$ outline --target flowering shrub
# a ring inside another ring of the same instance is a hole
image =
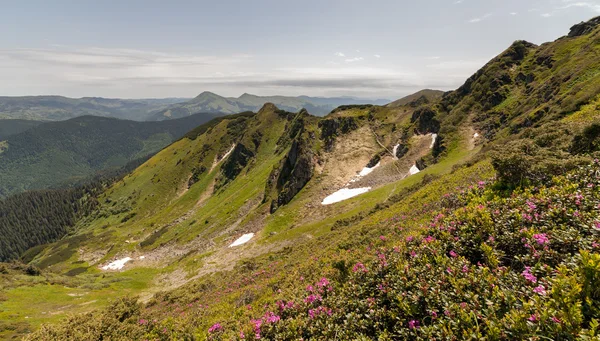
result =
[[[295,301],[279,302],[278,318],[268,325],[264,317],[259,328],[263,339],[361,339],[402,340],[425,339],[565,339],[597,337],[600,308],[600,291],[596,288],[600,280],[600,214],[600,166],[596,163],[566,176],[558,178],[546,187],[525,189],[506,198],[497,196],[486,186],[474,187],[455,201],[467,203],[463,208],[443,211],[424,231],[423,237],[407,237],[401,247],[375,249],[371,262],[356,261],[346,282],[335,285],[325,278],[308,287]]]

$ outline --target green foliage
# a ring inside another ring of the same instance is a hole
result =
[[[119,168],[134,160],[145,157],[158,151],[177,138],[183,135],[193,126],[203,123],[215,116],[200,114],[181,119],[162,122],[137,122],[106,118],[87,116],[61,122],[50,122],[9,137],[6,142],[8,147],[0,156],[0,198],[26,190],[56,187],[68,181],[73,182],[89,177],[102,170]]]

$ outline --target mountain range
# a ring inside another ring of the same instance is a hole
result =
[[[0,337],[22,337],[26,340],[300,340],[595,339],[599,331],[600,232],[600,18],[574,26],[568,35],[541,45],[518,40],[466,80],[458,89],[444,93],[427,90],[389,105],[345,104],[321,118],[308,110],[291,111],[269,102],[257,110],[216,117],[190,130],[130,172],[112,182],[76,192],[34,191],[0,201],[0,257],[13,263],[0,264]],[[176,110],[160,112],[156,118],[185,116],[207,103],[220,103],[214,110],[240,110],[235,103],[206,92]],[[12,137],[43,128],[44,124]]]
[[[172,105],[165,109],[159,111],[153,115],[153,119],[160,120],[183,117],[199,112],[204,112],[232,114],[247,111],[257,111],[266,103],[273,103],[283,110],[293,111],[297,111],[304,108],[310,113],[317,116],[323,116],[330,112],[337,107],[343,105],[367,104],[382,105],[389,103],[391,101],[384,99],[371,100],[348,97],[329,98],[301,96],[297,97],[275,96],[258,96],[245,93],[238,98],[224,97],[218,95],[210,92],[203,92],[195,98],[186,102]]]
[[[87,97],[78,99],[56,96],[0,97],[0,119],[40,120],[45,121],[58,121],[86,115],[109,117],[139,121],[163,120],[184,117],[199,113],[207,113],[232,114],[247,111],[257,111],[264,104],[270,102],[275,103],[283,109],[295,111],[305,108],[315,115],[323,116],[338,106],[349,104],[375,104],[382,105],[391,101],[383,99],[374,100],[345,97],[334,98],[299,96],[300,97],[270,96],[263,97],[248,94],[244,94],[238,98],[223,97],[209,92],[204,92],[194,99],[178,98],[154,99],[111,99],[96,97]]]
[[[76,99],[59,96],[27,96],[25,97],[0,97],[0,119],[13,119],[55,121],[64,120],[80,116],[90,115],[125,119],[141,121],[147,120],[152,113],[167,107],[173,104],[186,101],[187,99],[176,98],[160,99],[111,99],[96,97],[88,97]]]

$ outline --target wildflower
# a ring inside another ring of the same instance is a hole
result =
[[[359,272],[359,271],[363,272],[367,272],[367,270],[364,264],[360,262],[359,262],[355,264],[352,270],[354,271],[352,272]]]
[[[329,285],[330,283],[327,279],[323,277],[317,284],[318,287],[325,287]]]
[[[468,272],[468,268],[467,265],[463,265],[462,270],[463,273],[467,273]]]
[[[322,299],[320,295],[316,295],[312,294],[308,296],[304,299],[304,302],[309,304]]]
[[[280,316],[276,315],[272,312],[266,312],[264,316],[264,318],[265,322],[270,323],[275,323],[279,321],[280,321]]]
[[[418,254],[414,251],[411,251],[410,254],[412,258],[415,258],[417,255]]]
[[[314,291],[314,287],[312,285],[308,285],[306,288],[306,290],[310,292]]]
[[[453,258],[459,257],[458,256],[458,254],[453,250],[452,249],[449,253],[449,255]]]
[[[536,283],[537,282],[537,278],[535,275],[531,274],[530,269],[531,269],[530,267],[526,267],[524,271],[522,272],[522,276],[528,281],[532,283]]]
[[[538,294],[543,296],[546,295],[546,291],[544,286],[543,285],[539,285],[539,286],[533,289],[534,292]]]
[[[600,230],[600,222],[594,222],[594,229],[599,230]]]
[[[240,339],[245,339],[245,335],[243,331],[240,331]]]
[[[538,320],[538,316],[535,314],[533,314],[527,319],[532,322],[537,322]]]
[[[145,325],[149,322],[145,319],[140,319],[139,322],[140,325]]]
[[[408,236],[406,239],[407,242],[412,242],[414,239],[414,237],[412,236]]]
[[[209,333],[213,333],[218,332],[223,330],[223,328],[220,323],[215,323],[217,324],[212,325],[208,330]]]
[[[534,233],[533,238],[538,244],[543,245],[547,244],[549,243],[549,239],[547,235],[544,233],[540,234],[535,234]]]
[[[563,322],[558,318],[554,316],[550,319],[552,319],[552,321],[559,324]]]
[[[386,239],[386,237],[382,235],[378,238],[382,241],[385,241]]]
[[[434,311],[432,311],[431,314],[433,319],[437,318],[437,313]]]
[[[423,242],[428,243],[435,241],[435,238],[431,236],[427,236],[427,237],[423,239]]]
[[[415,329],[419,328],[419,321],[413,320],[412,320],[408,322],[408,325],[409,329]]]

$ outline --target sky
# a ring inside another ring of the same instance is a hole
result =
[[[3,0],[0,20],[0,96],[57,95],[72,97],[150,98],[193,97],[206,90],[234,98],[244,93],[263,95],[350,96],[395,99],[424,88],[450,90],[458,87],[472,74],[516,40],[522,39],[538,44],[554,40],[568,33],[572,25],[600,15],[600,0],[279,0],[170,0],[93,0],[30,0],[26,1]]]

